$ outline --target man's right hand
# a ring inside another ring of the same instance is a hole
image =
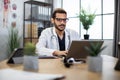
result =
[[[53,52],[54,57],[55,56],[67,56],[68,51],[57,51],[59,50]]]

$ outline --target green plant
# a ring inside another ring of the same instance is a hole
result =
[[[81,11],[78,17],[79,17],[80,20],[82,24],[84,29],[86,30],[86,34],[88,34],[88,30],[90,27],[90,25],[92,25],[96,16],[94,11],[94,13],[88,13],[86,10],[82,9],[81,10]]]
[[[90,43],[90,47],[86,46],[85,47],[85,48],[88,52],[90,56],[98,56],[100,52],[104,50],[106,47],[106,46],[101,47],[103,46],[101,46],[102,44],[98,42],[96,43]]]
[[[31,43],[32,42],[27,42],[24,47],[24,55],[32,56],[36,55],[35,52],[35,48],[36,50],[35,44]]]
[[[15,27],[12,27],[8,28],[8,53],[12,53],[10,52],[14,51],[15,48],[19,48],[20,46],[20,38],[21,38],[18,33],[18,29]]]

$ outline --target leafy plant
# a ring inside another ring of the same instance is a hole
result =
[[[32,42],[28,42],[25,44],[24,51],[24,55],[32,56],[36,55],[35,52],[35,48],[36,50],[35,44],[31,43]]]
[[[80,20],[82,24],[84,29],[86,30],[86,34],[88,34],[88,30],[90,27],[90,25],[92,25],[96,16],[94,11],[94,13],[88,13],[86,10],[82,9],[81,10],[81,11],[78,17],[79,17]]]
[[[10,27],[8,30],[8,51],[10,54],[13,50],[14,51],[15,48],[19,48],[20,46],[20,38],[22,37],[19,37],[18,30],[16,27]]]
[[[106,47],[106,46],[101,47],[103,46],[101,46],[102,44],[98,42],[96,43],[90,43],[90,47],[86,46],[85,47],[85,48],[88,52],[90,56],[98,56],[100,52],[104,50]]]

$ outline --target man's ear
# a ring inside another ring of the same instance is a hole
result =
[[[51,23],[54,23],[54,19],[52,17],[51,19]]]

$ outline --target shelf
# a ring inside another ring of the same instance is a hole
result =
[[[29,21],[38,22],[44,21],[42,19],[24,19],[24,21]],[[45,23],[46,22],[50,22],[50,20],[44,20]]]
[[[23,37],[24,41],[23,44],[24,42],[23,46],[26,42],[30,42],[35,43],[38,41],[38,37],[39,37],[43,29],[48,28],[46,27],[50,27],[52,26],[51,23],[50,19],[53,8],[53,3],[49,3],[36,1],[31,0],[29,1],[25,1],[24,4],[24,16],[23,21],[24,19],[23,26]]]
[[[38,39],[38,37],[32,37],[32,39]],[[26,39],[31,39],[31,37],[26,37],[28,38],[23,38]]]
[[[53,4],[43,2],[35,1],[27,1],[24,3],[31,4],[37,5],[40,6],[38,5],[43,6],[51,6]]]
[[[24,38],[24,43],[31,42],[36,44],[38,42],[38,38],[31,38],[33,39],[29,38]]]

